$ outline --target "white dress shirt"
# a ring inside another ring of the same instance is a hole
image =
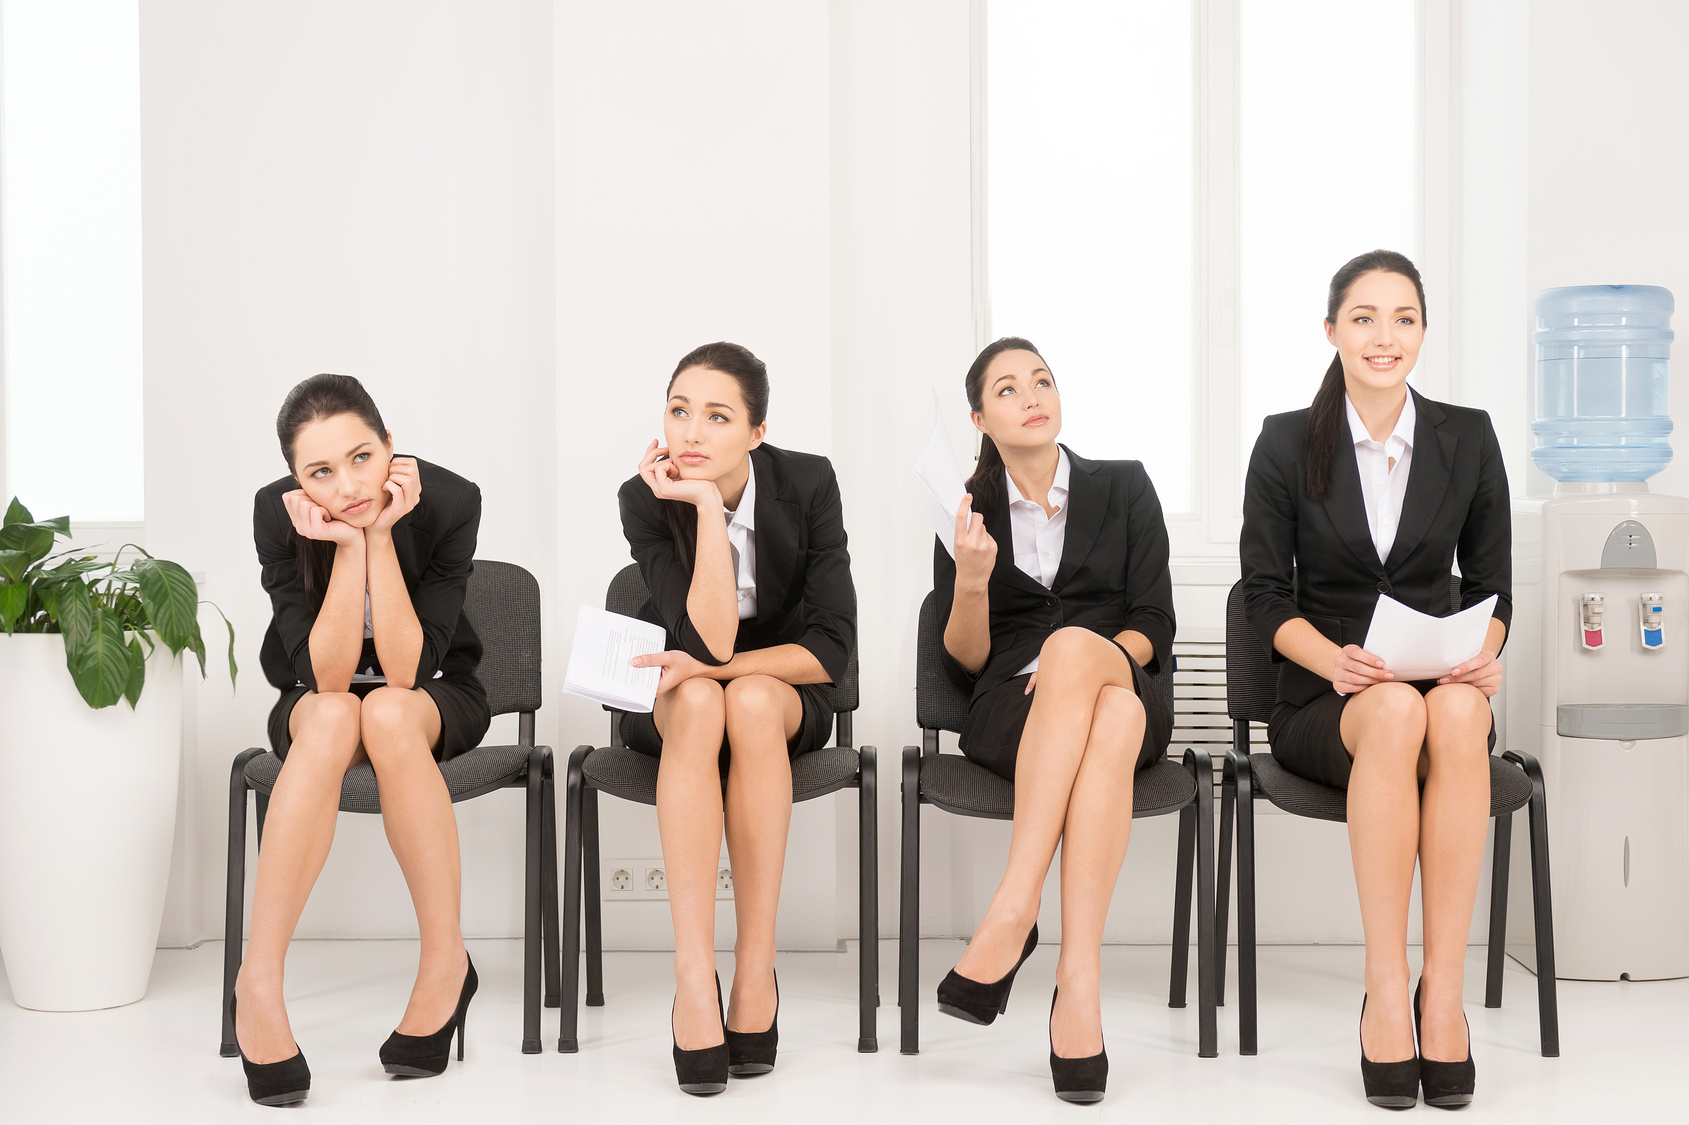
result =
[[[755,500],[756,488],[754,462],[750,462],[746,484],[736,509],[724,509],[727,520],[727,529],[736,577],[738,619],[747,620],[756,617],[757,607],[755,568]]]
[[[1058,511],[1051,517],[1042,505],[1023,496],[1005,469],[1006,495],[1008,500],[1015,565],[1047,589],[1051,588],[1059,566],[1064,548],[1071,466],[1066,451],[1058,446],[1058,465],[1047,499]],[[1039,661],[1036,657],[1016,674],[1024,675],[1037,670]]]
[[[1373,439],[1351,401],[1345,395],[1345,407],[1353,441],[1369,529],[1381,562],[1387,559],[1397,533],[1412,460],[1416,410],[1412,393],[1409,391],[1394,430],[1383,443]]]

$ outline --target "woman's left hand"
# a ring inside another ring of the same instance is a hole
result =
[[[394,457],[390,463],[389,478],[383,487],[388,496],[388,502],[371,526],[380,531],[390,530],[397,521],[414,509],[420,498],[421,485],[415,458],[407,457]]]
[[[707,666],[682,650],[669,650],[662,652],[633,657],[632,664],[636,667],[659,667],[661,671],[657,692],[660,696],[690,678],[706,674]]]
[[[1492,697],[1500,690],[1504,673],[1503,666],[1495,655],[1487,651],[1482,651],[1475,657],[1452,669],[1449,674],[1438,680],[1439,685],[1466,683],[1478,688],[1486,697]]]

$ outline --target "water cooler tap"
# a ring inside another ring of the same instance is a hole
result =
[[[1657,651],[1663,648],[1663,593],[1650,592],[1640,595],[1641,618],[1640,623],[1642,644],[1646,651]]]
[[[1603,625],[1604,595],[1599,593],[1585,593],[1581,599],[1581,635],[1583,648],[1587,650],[1598,650],[1604,645]]]

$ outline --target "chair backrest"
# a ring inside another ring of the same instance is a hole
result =
[[[522,567],[511,563],[476,559],[473,563],[463,610],[484,646],[477,674],[486,691],[492,715],[537,711],[542,701],[540,588],[535,578]]]
[[[607,611],[638,618],[651,599],[637,564],[630,564],[614,575],[607,592],[605,606]],[[831,686],[831,704],[836,714],[847,714],[859,708],[859,672],[857,649],[853,645],[843,680]]]
[[[1242,585],[1241,580],[1231,588],[1227,603],[1225,656],[1227,713],[1232,720],[1267,722],[1276,703],[1277,669],[1268,651],[1249,624],[1244,611]],[[1461,607],[1460,576],[1451,574],[1450,609],[1452,613]],[[1291,589],[1295,590],[1295,576],[1293,571]]]
[[[945,668],[941,654],[943,627],[939,617],[939,602],[936,592],[929,592],[922,604],[918,625],[916,683],[917,720],[922,729],[960,732],[968,710],[971,692],[955,681]],[[1173,660],[1154,677],[1155,686],[1168,713],[1174,712],[1174,689]]]

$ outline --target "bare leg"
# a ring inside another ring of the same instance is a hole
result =
[[[1135,768],[1143,740],[1147,717],[1141,701],[1130,689],[1112,685],[1103,687],[1096,698],[1092,725],[1080,767],[1072,789],[1062,841],[1061,878],[1062,945],[1056,973],[1059,996],[1051,1017],[1050,1037],[1054,1053],[1065,1058],[1087,1058],[1103,1050],[1100,1008],[1100,949],[1107,912],[1129,841]]]
[[[1042,646],[1034,700],[1021,740],[1017,758],[1014,813],[1009,857],[1005,874],[956,971],[970,980],[996,982],[1013,968],[1037,915],[1043,883],[1065,824],[1073,788],[1090,735],[1097,698],[1103,686],[1132,687],[1130,664],[1117,646],[1087,629],[1069,626],[1053,633]]]
[[[664,740],[655,799],[676,945],[675,965],[676,995],[673,1017],[675,1042],[682,1050],[699,1050],[722,1043],[722,1021],[716,1000],[714,939],[715,875],[721,847],[723,812],[718,758],[725,729],[724,694],[720,682],[695,676],[657,699],[653,718]]]
[[[349,693],[307,693],[295,704],[289,722],[291,746],[270,798],[256,872],[249,941],[236,985],[238,1042],[249,1061],[270,1064],[291,1057],[298,1049],[288,1024],[283,998],[285,956],[302,911],[329,852],[335,828],[342,778],[359,754],[359,699]]]
[[[1406,1060],[1414,1057],[1406,949],[1408,911],[1419,836],[1420,809],[1417,770],[1426,730],[1426,704],[1417,689],[1403,682],[1370,686],[1353,697],[1342,711],[1341,736],[1353,762],[1347,796],[1348,829],[1366,945],[1365,983],[1367,1000],[1362,1037],[1366,1057],[1375,1062]]]
[[[737,928],[734,975],[726,1025],[737,1031],[766,1031],[775,1017],[776,1002],[773,975],[775,956],[775,925],[792,805],[792,784],[788,745],[802,722],[802,703],[795,688],[773,677],[757,675],[734,679],[725,688],[725,722],[731,753],[725,800],[726,839],[734,873],[734,900]],[[710,893],[713,899],[714,871],[712,864]]]
[[[1464,964],[1490,809],[1488,734],[1492,720],[1489,702],[1479,690],[1465,683],[1435,687],[1427,696],[1426,775],[1420,811],[1419,855],[1423,910],[1424,962],[1422,992],[1422,1045],[1426,1059],[1460,1062],[1468,1057],[1467,1031],[1462,1010]]]
[[[460,856],[456,822],[447,785],[431,752],[441,735],[441,717],[431,697],[420,689],[380,688],[368,694],[362,705],[363,740],[380,786],[382,818],[387,838],[406,881],[416,913],[421,939],[418,972],[406,1010],[396,1029],[403,1035],[429,1035],[439,1030],[453,1014],[465,979],[468,964],[460,927]]]

